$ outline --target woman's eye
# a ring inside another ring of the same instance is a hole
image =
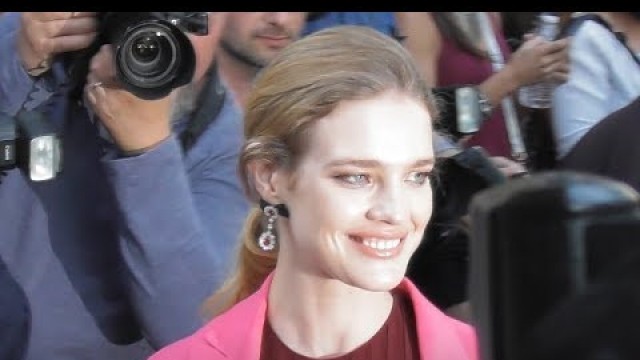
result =
[[[340,175],[336,177],[349,185],[360,186],[366,185],[370,183],[370,178],[368,175],[364,174],[351,174],[349,175]]]
[[[428,180],[430,176],[430,172],[413,172],[411,173],[410,173],[407,179],[407,181],[416,185],[424,185]]]

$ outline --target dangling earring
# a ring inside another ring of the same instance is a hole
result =
[[[258,240],[258,244],[260,248],[264,251],[271,251],[275,248],[277,240],[274,231],[274,223],[278,216],[278,211],[276,207],[272,205],[268,205],[264,207],[263,211],[267,219],[267,223],[265,231],[261,234]]]

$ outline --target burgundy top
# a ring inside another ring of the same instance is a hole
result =
[[[492,65],[488,58],[480,57],[467,52],[460,48],[450,39],[443,37],[441,51],[437,67],[437,86],[468,85],[479,85],[493,74]],[[493,156],[500,156],[511,157],[511,149],[508,139],[503,113],[500,107],[496,107],[492,115],[483,125],[479,132],[474,135],[465,145],[470,147],[475,145],[482,146]],[[511,51],[502,32],[494,28],[499,46],[502,50],[505,62],[511,57]]]
[[[378,332],[367,342],[348,354],[332,358],[332,360],[407,360],[420,359],[417,336],[415,326],[416,322],[411,301],[407,295],[399,291],[394,291],[392,309],[388,319]],[[283,344],[273,331],[267,320],[264,327],[261,354],[260,360],[314,360],[296,353]]]

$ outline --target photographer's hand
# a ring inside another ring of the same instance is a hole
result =
[[[48,69],[54,56],[61,53],[75,51],[86,48],[95,40],[97,33],[97,25],[96,13],[92,12],[24,12],[21,18],[21,24],[18,35],[17,49],[25,70],[32,75],[38,75]]]
[[[113,57],[113,49],[111,45],[103,45],[99,51],[92,59],[85,89],[86,96],[94,110],[121,150],[126,153],[135,153],[142,152],[153,147],[170,136],[171,132],[170,119],[171,108],[175,91],[166,97],[158,100],[142,100],[121,87],[118,82]]]

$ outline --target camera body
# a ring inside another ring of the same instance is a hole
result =
[[[107,43],[114,45],[114,59],[118,78],[124,88],[141,98],[149,100],[161,98],[169,94],[173,89],[187,84],[192,80],[196,62],[194,49],[186,33],[201,35],[208,35],[208,12],[103,12],[98,15],[99,29],[98,46]]]

